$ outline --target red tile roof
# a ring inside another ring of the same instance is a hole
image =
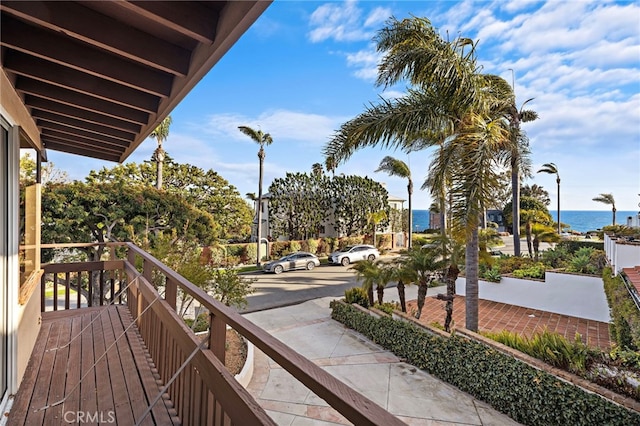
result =
[[[639,295],[640,293],[640,266],[634,266],[636,267],[628,268],[623,268],[624,275],[625,274],[628,278],[629,281],[635,288]]]

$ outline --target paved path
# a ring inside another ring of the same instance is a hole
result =
[[[246,314],[244,316],[323,368],[343,382],[366,396],[410,425],[518,425],[513,420],[463,392],[406,363],[402,362],[393,354],[374,344],[359,334],[330,319],[329,303],[334,297],[328,297],[310,301],[297,305]],[[304,386],[260,351],[256,349],[253,378],[248,386],[249,391],[280,426],[351,424]],[[409,288],[407,298],[416,298]],[[441,292],[443,288],[429,289],[434,292]]]

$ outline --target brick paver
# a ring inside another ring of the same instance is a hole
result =
[[[480,331],[499,332],[503,330],[507,330],[528,336],[537,331],[542,331],[545,327],[549,330],[559,333],[569,340],[573,340],[577,333],[581,335],[582,341],[593,347],[607,349],[611,346],[608,323],[574,317],[528,308],[479,299],[479,314],[478,323]],[[444,324],[445,314],[445,302],[428,296],[421,317],[420,322],[427,324],[435,323]],[[454,302],[454,309],[453,316],[454,326],[464,327],[465,321],[465,296],[456,296]],[[416,301],[407,301],[407,309],[409,313],[416,309]]]

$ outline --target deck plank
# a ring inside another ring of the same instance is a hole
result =
[[[135,423],[137,416],[141,416],[151,401],[158,395],[160,388],[153,375],[147,358],[148,354],[135,325],[125,332],[126,327],[133,322],[126,306],[106,306],[101,308],[89,308],[43,313],[43,323],[22,382],[9,415],[8,425],[67,425],[69,420],[85,425],[109,422],[126,425]],[[180,420],[171,412],[172,402],[162,397],[142,424],[149,425],[169,425],[180,424]],[[77,415],[93,415],[89,421],[80,421]],[[43,409],[47,405],[65,399],[63,404]],[[111,345],[104,358],[95,363]]]

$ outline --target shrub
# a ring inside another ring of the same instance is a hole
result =
[[[637,351],[640,347],[640,314],[626,288],[623,278],[619,275],[613,277],[611,268],[605,268],[603,272],[603,279],[605,292],[613,321],[610,325],[610,334],[612,339],[622,348],[626,348]]]
[[[319,244],[319,240],[317,239],[310,239],[306,241],[309,253],[316,254],[318,253]]]
[[[502,277],[500,273],[499,265],[495,264],[491,267],[481,267],[480,273],[480,277],[485,280],[491,282],[499,283]]]
[[[512,273],[513,276],[517,278],[522,278],[545,279],[545,268],[544,264],[540,262],[537,262],[523,269],[514,270]]]
[[[257,244],[255,243],[249,243],[244,246],[244,252],[242,257],[243,263],[252,262],[257,258]]]
[[[420,246],[420,247],[426,244],[430,241],[427,237],[413,234],[412,237],[412,246],[416,247]]]
[[[376,246],[377,248],[382,249],[386,248],[391,247],[391,235],[387,234],[382,234],[377,237]]]
[[[500,259],[499,265],[500,269],[500,273],[503,275],[512,273],[514,270],[527,268],[535,262],[530,258],[521,257],[515,256]]]
[[[640,414],[632,411],[529,365],[484,344],[455,335],[445,337],[433,334],[404,321],[397,321],[387,316],[376,318],[338,301],[332,301],[332,318],[361,333],[374,342],[384,347],[413,365],[489,404],[524,425],[621,425],[640,424]]]
[[[396,310],[400,310],[400,306],[399,303],[395,302],[385,302],[381,304],[380,304],[376,302],[373,307],[382,311],[389,315],[390,315]]]
[[[543,263],[553,269],[565,268],[570,258],[570,255],[565,247],[556,246],[556,248],[548,249],[542,252],[541,258]]]
[[[349,289],[345,290],[345,301],[350,304],[355,303],[365,308],[369,308],[369,301],[367,293],[363,288],[359,287],[354,287]]]
[[[195,319],[188,318],[184,319],[184,320],[188,327],[192,328],[195,333],[202,332],[208,330],[209,326],[209,314],[205,312],[198,315],[197,321],[195,327],[193,324]]]
[[[560,248],[565,249],[568,253],[573,254],[581,248],[587,247],[588,248],[603,250],[604,248],[604,243],[602,242],[575,240],[564,240],[557,244],[556,248]]]
[[[295,241],[290,241],[289,248],[289,249],[291,253],[296,252],[301,250],[301,243],[298,241],[297,241],[293,240]]]
[[[287,241],[276,241],[272,243],[271,256],[271,257],[276,259],[280,258],[289,253],[289,242]]]

